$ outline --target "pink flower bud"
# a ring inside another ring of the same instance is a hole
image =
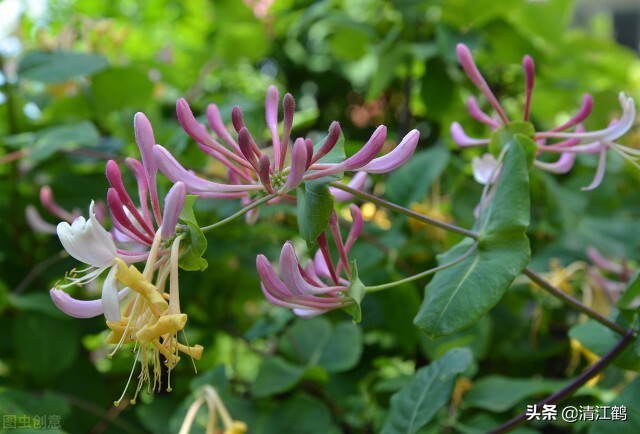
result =
[[[181,182],[176,182],[168,192],[165,198],[162,231],[162,238],[167,239],[173,235],[178,221],[179,216],[184,206],[187,192],[185,184]]]
[[[414,129],[407,134],[396,148],[387,154],[381,157],[375,159],[359,169],[362,171],[375,174],[386,173],[396,169],[408,161],[413,154],[417,145],[420,135],[418,131]]]

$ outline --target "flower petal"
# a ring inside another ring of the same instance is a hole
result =
[[[66,222],[59,223],[57,227],[57,234],[65,250],[74,258],[84,263],[97,267],[106,267],[112,264],[116,255],[116,247],[110,235],[100,224],[97,220],[93,211],[94,203],[92,200],[90,207],[90,216],[88,222],[83,217],[79,217],[70,225]]]
[[[175,233],[175,229],[178,221],[179,216],[184,206],[186,197],[186,188],[185,184],[181,182],[177,182],[172,187],[167,194],[165,198],[162,231],[162,237],[165,239],[169,238]]]
[[[117,286],[117,282],[115,278],[116,267],[114,265],[110,270],[103,284],[102,293],[102,306],[106,320],[109,321],[119,321],[121,317]]]
[[[397,147],[387,154],[373,160],[359,169],[362,171],[375,174],[386,173],[396,169],[408,161],[413,154],[417,145],[420,135],[418,131],[414,129],[405,136]]]
[[[154,153],[159,168],[162,173],[174,183],[180,181],[184,183],[188,191],[192,193],[206,192],[223,193],[243,192],[263,189],[263,185],[229,185],[212,182],[198,177],[181,166],[169,152],[163,146],[157,145],[154,148]]]

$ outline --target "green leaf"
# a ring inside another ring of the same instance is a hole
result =
[[[175,402],[168,397],[156,396],[152,402],[135,406],[135,413],[140,424],[149,431],[155,434],[171,434],[169,423],[175,407]]]
[[[565,386],[567,381],[554,380],[509,378],[500,376],[489,376],[481,379],[475,383],[473,387],[464,398],[464,403],[470,407],[479,408],[495,412],[503,412],[514,407],[525,398],[534,397],[553,393]]]
[[[449,76],[445,63],[438,57],[427,62],[425,74],[426,79],[422,81],[421,97],[427,108],[427,113],[434,118],[439,119],[446,115],[453,102],[455,87],[453,80]]]
[[[366,288],[359,278],[356,262],[355,260],[350,263],[351,271],[351,281],[349,287],[346,292],[346,295],[352,299],[355,303],[355,304],[345,309],[353,318],[353,322],[357,323],[361,322],[362,318],[361,302],[366,294]]]
[[[68,319],[68,317],[54,305],[49,294],[47,293],[29,293],[27,294],[22,294],[18,295],[10,294],[8,298],[8,304],[17,310],[28,312],[35,312],[62,319]]]
[[[404,61],[409,53],[410,47],[405,43],[399,42],[394,44],[382,53],[378,55],[378,66],[372,76],[366,96],[366,100],[370,101],[376,98],[389,87],[395,76],[398,66],[403,64]]]
[[[91,90],[93,97],[93,103],[98,112],[105,114],[111,111],[117,110],[129,107],[135,110],[141,110],[151,101],[152,97],[153,84],[144,71],[131,67],[124,68],[111,68],[101,72],[93,77]]]
[[[342,322],[334,326],[325,318],[319,317],[308,320],[299,319],[283,336],[280,343],[280,352],[296,364],[308,366],[320,366],[332,373],[344,372],[356,366],[361,356],[363,343],[360,329],[355,325],[349,322]]]
[[[208,263],[202,256],[205,252],[207,248],[207,239],[197,223],[193,208],[197,198],[197,195],[187,195],[184,206],[180,214],[179,219],[187,225],[188,230],[184,239],[181,243],[181,247],[184,251],[179,260],[179,266],[183,269],[189,271],[200,271],[204,270],[208,267]]]
[[[334,200],[327,185],[328,183],[342,179],[344,173],[338,173],[333,175],[327,176],[314,180],[305,182],[298,187],[297,192],[297,218],[300,235],[310,245],[314,244],[316,239],[325,229],[330,219],[333,208]],[[334,147],[324,156],[318,160],[318,163],[338,163],[344,161],[345,157],[344,146],[344,135],[341,133]],[[328,136],[326,136],[314,145],[314,152],[320,149],[326,141]]]
[[[603,356],[611,350],[621,339],[620,335],[601,324],[592,320],[586,322],[572,327],[569,331],[569,336],[574,339],[578,340],[583,346],[600,356]],[[636,353],[632,345],[624,350],[613,362],[613,364],[622,368],[631,370],[640,371],[640,358]]]
[[[333,212],[334,200],[328,188],[327,184],[314,181],[308,181],[297,188],[297,218],[300,235],[308,243],[314,243],[318,236],[320,236],[325,229]]]
[[[493,132],[490,139],[489,148],[489,152],[498,158],[504,147],[509,145],[517,135],[524,136],[530,140],[528,142],[521,137],[519,141],[526,151],[528,161],[532,163],[533,157],[538,148],[532,140],[535,134],[535,129],[531,123],[527,122],[512,122]]]
[[[637,434],[640,430],[640,376],[624,388],[617,397],[606,404],[610,407],[607,412],[607,416],[611,418],[613,406],[624,406],[626,410],[626,420],[598,420],[589,422],[589,434],[607,434],[613,432],[617,434]]]
[[[39,383],[46,383],[55,379],[58,375],[72,364],[77,354],[80,338],[80,330],[74,322],[68,319],[60,319],[39,313],[25,312],[17,316],[13,336],[15,348],[22,367],[28,371]]]
[[[285,433],[306,434],[337,434],[343,432],[335,426],[330,412],[324,404],[318,400],[303,394],[295,394],[284,402],[280,401],[265,414],[263,413],[261,420],[254,423],[248,422],[250,433],[261,434],[281,434]]]
[[[99,133],[95,126],[90,121],[84,121],[78,123],[53,127],[40,131],[35,141],[29,150],[29,158],[37,161],[42,160],[47,158],[57,151],[63,150],[67,151],[81,147],[97,147],[99,139]]]
[[[306,368],[291,363],[279,357],[273,357],[265,361],[261,367],[258,376],[251,389],[252,393],[255,397],[264,397],[287,391],[294,387],[303,376]]]
[[[54,423],[54,418],[58,420],[61,427],[65,427],[65,421],[69,415],[71,408],[64,396],[50,391],[46,391],[42,393],[29,393],[21,390],[11,389],[5,389],[0,391],[0,415],[7,416],[13,415],[17,418],[27,415],[31,429],[22,427],[22,430],[18,418],[16,421],[15,430],[9,428],[5,423],[5,419],[3,417],[3,428],[8,428],[2,433],[11,432],[38,433],[40,432],[48,434],[63,434],[67,432],[62,429],[50,428],[47,427]]]
[[[624,310],[629,310],[638,311],[640,307],[640,271],[635,273],[633,277],[630,280],[626,288],[617,303],[617,307]]]
[[[437,146],[428,150],[416,152],[407,163],[389,175],[385,188],[385,195],[389,201],[405,206],[409,205],[413,202],[419,202],[423,200],[427,193],[433,181],[437,179],[448,165],[450,157],[450,152],[445,148],[441,146]]]
[[[207,248],[207,240],[204,234],[198,225],[191,222],[186,222],[189,229],[188,234],[181,243],[181,248],[185,249],[179,260],[179,266],[186,271],[204,271],[208,266],[208,262],[202,256],[205,252]]]
[[[474,323],[498,303],[516,277],[530,261],[530,248],[526,233],[529,222],[530,207],[529,188],[529,176],[525,152],[517,139],[512,141],[507,152],[501,174],[496,186],[494,197],[485,207],[477,224],[480,235],[478,247],[467,258],[455,265],[437,273],[427,286],[424,300],[414,323],[432,338],[444,336],[467,327]],[[472,245],[474,241],[467,238],[438,258],[440,264],[445,264],[453,261],[463,255]]]
[[[471,352],[467,349],[453,349],[431,364],[417,371],[410,382],[391,398],[390,410],[382,430],[382,434],[413,434],[428,423],[433,417],[448,401],[452,393],[456,375],[465,371],[471,364],[473,360]]]
[[[108,60],[103,56],[99,54],[61,51],[50,52],[38,51],[34,51],[27,54],[21,61],[19,67],[19,77],[22,79],[27,79],[49,83],[60,83],[76,77],[94,74],[108,67]]]
[[[185,203],[183,207],[179,216],[179,220],[183,221],[186,223],[192,223],[196,224],[197,222],[193,208],[197,200],[198,196],[196,195],[187,195],[185,199]]]
[[[475,360],[479,360],[483,359],[491,349],[492,327],[492,322],[490,316],[484,316],[476,323],[465,329],[437,339],[432,339],[422,334],[420,343],[424,352],[430,359],[434,359],[438,358],[453,348],[460,348],[465,347],[472,351]]]

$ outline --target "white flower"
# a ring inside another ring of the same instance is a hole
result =
[[[499,174],[499,170],[496,170],[498,163],[494,156],[491,154],[487,153],[480,157],[474,157],[472,161],[473,175],[475,180],[479,183],[484,185],[489,182],[493,183],[497,178]],[[493,172],[493,177],[490,182],[490,180]]]
[[[95,204],[92,200],[90,207],[88,220],[81,216],[75,219],[71,225],[66,222],[59,223],[57,227],[57,234],[65,250],[74,258],[90,266],[82,270],[73,270],[68,274],[69,282],[62,285],[55,285],[59,288],[64,288],[74,285],[80,286],[94,280],[108,268],[112,267],[103,284],[102,295],[102,302],[99,310],[103,312],[107,321],[120,321],[119,297],[117,283],[115,276],[117,252],[115,244],[111,236],[98,221],[93,210]],[[52,292],[52,296],[58,293]]]

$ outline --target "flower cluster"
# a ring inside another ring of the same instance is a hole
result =
[[[277,196],[268,202],[273,203],[283,200],[296,200],[287,193],[296,188],[304,181],[326,177],[348,171],[365,172],[354,176],[354,187],[363,186],[367,173],[377,174],[392,171],[408,161],[415,149],[419,138],[418,130],[410,131],[395,149],[383,156],[376,158],[384,145],[387,133],[386,126],[379,126],[368,141],[357,153],[339,162],[324,162],[323,158],[333,150],[342,135],[338,121],[330,125],[326,139],[315,146],[311,139],[299,137],[292,142],[291,137],[296,102],[289,93],[283,97],[283,131],[281,137],[278,132],[278,107],[279,95],[275,86],[270,86],[266,94],[265,111],[266,123],[271,135],[272,158],[265,150],[260,148],[245,125],[243,113],[239,106],[234,107],[231,114],[233,127],[238,135],[236,139],[229,133],[215,104],[209,104],[206,114],[208,124],[215,136],[211,135],[205,126],[196,120],[187,102],[183,99],[178,100],[176,107],[179,122],[187,134],[197,142],[201,150],[221,162],[227,169],[227,183],[218,183],[197,176],[183,167],[168,150],[157,144],[153,150],[159,170],[173,182],[183,182],[189,193],[205,198],[241,198],[244,205],[248,205],[257,194],[271,194]],[[249,219],[257,218],[254,211]]]
[[[137,113],[134,119],[135,137],[142,159],[126,158],[125,163],[137,182],[137,202],[125,187],[120,167],[114,160],[106,163],[106,177],[110,185],[105,196],[112,228],[108,231],[103,225],[105,207],[92,202],[86,220],[78,211],[68,212],[57,205],[48,186],[42,189],[41,202],[48,211],[63,220],[55,229],[64,248],[70,256],[87,265],[84,269],[71,271],[50,290],[52,300],[61,311],[76,318],[86,318],[104,315],[109,332],[107,343],[116,345],[110,356],[125,344],[133,344],[136,361],[141,361],[134,401],[145,383],[151,389],[161,389],[162,374],[161,354],[169,374],[180,360],[180,352],[199,360],[204,348],[179,342],[178,334],[184,330],[188,316],[180,310],[178,273],[182,256],[192,242],[191,227],[179,221],[188,193],[201,198],[240,198],[255,219],[257,210],[249,206],[257,200],[276,202],[281,200],[296,201],[296,197],[288,193],[304,182],[324,178],[339,181],[343,172],[358,171],[348,185],[358,190],[364,187],[367,173],[384,173],[399,167],[412,156],[420,136],[415,129],[405,136],[395,149],[383,156],[377,157],[386,139],[386,126],[379,126],[365,145],[353,155],[340,161],[326,158],[341,140],[341,129],[337,122],[332,123],[325,141],[315,144],[308,138],[291,139],[295,104],[290,93],[283,98],[283,133],[278,135],[278,90],[272,86],[267,91],[265,109],[267,126],[271,134],[273,155],[263,152],[246,127],[240,107],[232,109],[232,122],[237,134],[235,138],[228,132],[215,105],[208,106],[207,119],[215,137],[196,120],[184,98],[177,101],[177,116],[182,127],[198,144],[203,151],[227,167],[227,182],[219,183],[199,177],[179,164],[172,154],[156,142],[151,124],[143,113]],[[258,269],[263,281],[263,289],[269,301],[282,306],[293,307],[299,315],[308,317],[352,304],[353,300],[344,294],[350,282],[340,276],[343,271],[349,279],[351,271],[346,257],[363,227],[359,208],[352,204],[353,225],[345,242],[341,239],[337,215],[334,210],[329,226],[339,254],[337,266],[331,261],[325,233],[318,239],[321,254],[302,271],[290,242],[284,245],[281,261],[284,282],[280,281],[264,256],[258,256]],[[104,273],[101,298],[96,300],[81,300],[71,297],[64,289],[94,283]],[[161,171],[172,183],[161,208],[156,177]],[[45,232],[53,231],[34,209],[28,212],[33,226]],[[349,200],[352,195],[331,187],[336,200]],[[135,263],[144,263],[143,272],[136,269]]]
[[[599,158],[595,175],[592,182],[582,190],[591,190],[599,186],[605,174],[607,151],[612,150],[639,168],[640,151],[614,142],[627,132],[634,123],[636,111],[634,100],[621,93],[619,99],[622,110],[621,118],[613,122],[605,129],[585,132],[581,124],[589,115],[593,107],[593,98],[588,94],[584,96],[583,102],[577,113],[566,122],[547,131],[535,131],[533,138],[537,146],[537,154],[559,154],[559,158],[551,163],[535,159],[534,166],[551,173],[562,174],[569,172],[574,164],[577,154],[597,154]],[[463,44],[458,44],[457,53],[460,64],[471,81],[483,94],[498,116],[492,116],[482,111],[476,99],[471,96],[467,101],[467,109],[473,118],[487,125],[494,131],[511,123],[504,110],[478,69],[468,48]],[[525,75],[525,101],[523,121],[529,121],[534,83],[535,65],[531,57],[525,56],[523,60],[523,67]],[[475,180],[482,183],[488,182],[490,174],[498,163],[492,155],[488,154],[480,159],[476,158],[473,162]],[[458,122],[451,124],[451,134],[454,141],[461,147],[484,146],[489,144],[490,138],[479,139],[469,137]]]
[[[352,225],[347,238],[343,241],[340,231],[337,213],[333,213],[329,226],[338,254],[338,261],[335,267],[331,258],[325,234],[319,236],[319,248],[313,260],[308,260],[304,268],[301,266],[291,242],[287,241],[282,248],[279,263],[281,279],[279,278],[269,261],[264,255],[258,255],[256,261],[257,270],[260,277],[262,290],[266,298],[274,305],[292,309],[295,314],[301,317],[310,318],[324,313],[330,310],[348,307],[354,303],[353,299],[346,294],[350,286],[351,271],[347,257],[348,253],[362,231],[363,219],[359,208],[355,205],[350,206]],[[347,279],[341,277],[342,270],[346,273]]]

